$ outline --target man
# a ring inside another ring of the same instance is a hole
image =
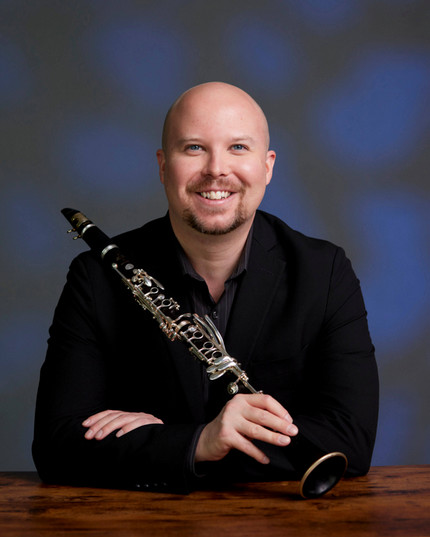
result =
[[[349,476],[368,472],[376,431],[378,400],[377,370],[358,281],[341,249],[326,242],[304,237],[276,218],[257,210],[272,176],[276,153],[269,149],[269,131],[263,111],[250,96],[238,88],[222,83],[207,83],[188,90],[174,103],[167,115],[163,132],[163,148],[156,153],[169,207],[167,216],[114,239],[123,252],[163,284],[185,310],[210,315],[225,338],[227,351],[238,359],[260,393],[228,396],[223,379],[209,382],[204,370],[179,343],[169,342],[149,315],[139,308],[115,279],[115,275],[91,253],[81,254],[73,263],[55,315],[39,388],[33,454],[39,473],[45,481],[186,491],[214,479],[228,480],[288,479],[302,472],[304,454],[293,449],[300,437],[322,452],[343,451],[349,459]]]

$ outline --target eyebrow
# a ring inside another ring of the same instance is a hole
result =
[[[232,142],[238,142],[243,141],[253,143],[255,142],[254,138],[248,135],[243,135],[245,136],[239,136],[232,139]]]
[[[185,138],[181,138],[177,140],[175,145],[182,145],[188,143],[195,142],[199,142],[202,140],[198,137],[189,137]]]
[[[189,143],[199,143],[203,142],[203,138],[202,138],[198,136],[193,137],[191,136],[192,137],[187,137],[181,138],[177,140],[175,145],[181,145]],[[230,139],[230,143],[246,142],[253,143],[255,142],[254,138],[248,135],[244,135],[242,136],[236,136]]]

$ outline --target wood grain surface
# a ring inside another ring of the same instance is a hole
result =
[[[367,536],[390,537],[405,536],[430,537],[430,465],[416,466],[373,467],[368,476],[343,480],[324,497],[313,500],[301,500],[297,494],[297,482],[291,482],[238,484],[221,490],[197,491],[187,496],[159,493],[46,485],[42,484],[35,473],[0,473],[0,537],[49,536],[154,536],[203,536],[207,537],[248,536]]]

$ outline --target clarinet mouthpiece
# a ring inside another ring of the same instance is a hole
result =
[[[61,212],[66,219],[70,221],[74,214],[75,214],[80,211],[70,208],[65,208],[61,210]]]

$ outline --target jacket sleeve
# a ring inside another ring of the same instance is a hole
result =
[[[112,384],[112,367],[110,373],[107,363],[109,341],[103,341],[109,334],[109,319],[102,325],[99,318],[110,319],[104,311],[109,301],[105,296],[110,292],[103,270],[97,260],[89,253],[80,256],[73,262],[51,326],[46,358],[41,370],[37,399],[33,451],[34,462],[41,478],[46,482],[101,486],[166,490],[188,492],[192,478],[190,458],[192,454],[198,427],[192,422],[182,424],[172,423],[164,425],[158,424],[143,426],[119,438],[113,433],[102,441],[86,440],[84,436],[86,430],[81,424],[88,416],[111,407],[112,401],[108,386]]]
[[[341,248],[337,248],[333,261],[323,323],[314,342],[310,346],[309,360],[306,366],[303,405],[295,419],[301,433],[314,444],[326,452],[343,451],[348,459],[347,476],[364,475],[369,469],[375,440],[378,414],[379,392],[378,375],[373,346],[368,330],[367,317],[359,282],[356,277],[349,261]]]

